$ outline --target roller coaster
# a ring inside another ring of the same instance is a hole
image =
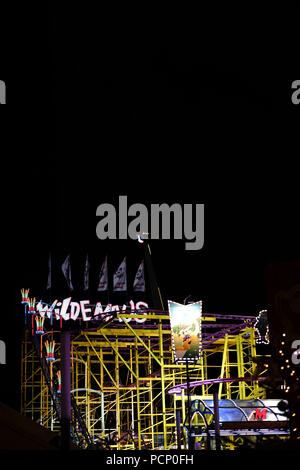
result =
[[[147,309],[142,312],[129,308],[125,311],[116,311],[111,314],[108,321],[79,322],[78,327],[71,332],[70,360],[71,364],[71,436],[75,445],[84,449],[137,450],[190,448],[192,438],[194,449],[214,448],[216,440],[214,399],[217,395],[220,417],[220,433],[223,449],[237,449],[245,437],[251,435],[254,440],[258,436],[279,435],[284,438],[289,433],[288,424],[272,406],[268,406],[263,382],[267,369],[257,372],[257,357],[256,342],[258,335],[255,325],[257,321],[256,316],[202,313],[202,342],[200,359],[188,365],[189,383],[185,364],[175,363],[168,311]],[[22,346],[21,373],[21,410],[24,415],[54,431],[61,431],[61,410],[60,375],[62,353],[59,320],[44,318],[42,326],[32,318],[39,315],[33,309],[31,315],[27,314],[25,337]],[[131,320],[143,319],[143,323]]]

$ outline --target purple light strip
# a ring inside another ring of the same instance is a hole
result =
[[[241,382],[262,381],[266,380],[266,377],[260,377],[256,378],[250,377],[239,377],[235,378],[219,378],[202,380],[194,381],[189,384],[190,388],[193,388],[197,386],[208,385],[223,383],[234,382]],[[180,392],[187,389],[187,383],[182,384],[171,387],[168,391],[168,394],[172,395],[177,394],[177,395],[182,393]]]

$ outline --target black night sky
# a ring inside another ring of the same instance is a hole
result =
[[[99,241],[96,236],[96,207],[105,201],[117,205],[118,195],[127,195],[129,204],[180,203],[205,203],[205,243],[201,251],[185,251],[183,241],[152,241],[153,263],[163,298],[181,302],[190,294],[194,300],[203,299],[204,312],[255,314],[266,305],[263,267],[270,262],[297,258],[299,254],[299,172],[296,166],[298,155],[295,144],[298,131],[299,109],[291,103],[291,83],[298,75],[278,73],[276,54],[260,48],[260,54],[246,48],[240,53],[230,54],[220,46],[215,50],[210,49],[209,38],[203,41],[194,25],[183,30],[160,23],[148,34],[140,24],[139,33],[126,26],[121,31],[111,19],[89,27],[88,16],[81,19],[79,10],[71,12],[68,22],[52,10],[35,38],[28,38],[16,48],[19,65],[5,74],[11,106],[6,112],[3,139],[7,143],[2,170],[2,221],[5,286],[1,338],[7,342],[7,366],[1,366],[1,400],[18,407],[20,337],[23,333],[23,311],[20,302],[20,287],[31,287],[31,293],[39,297],[45,296],[48,253],[52,252],[55,276],[53,287],[63,296],[65,286],[59,266],[70,252],[75,295],[81,296],[85,253],[89,253],[91,264],[91,298],[96,298],[97,277],[104,257],[107,253],[112,274],[124,257],[128,256],[129,286],[142,256],[140,246],[134,241]],[[124,303],[120,293],[115,303]]]

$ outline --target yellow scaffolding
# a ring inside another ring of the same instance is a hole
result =
[[[71,392],[88,430],[94,442],[106,442],[111,449],[169,449],[176,448],[176,408],[180,407],[182,427],[187,413],[187,399],[183,392],[179,398],[166,393],[170,387],[186,382],[186,364],[174,364],[169,318],[167,314],[153,312],[147,314],[147,321],[144,325],[130,322],[134,319],[145,319],[144,315],[117,313],[115,323],[93,331],[84,329],[71,341]],[[253,377],[256,366],[254,361],[256,354],[254,327],[250,325],[234,334],[229,333],[215,341],[202,351],[200,359],[189,366],[190,381],[203,380],[215,378],[246,377]],[[27,330],[22,346],[21,387],[21,407],[22,413],[49,429],[59,430],[59,422],[51,396],[41,368],[39,358]],[[228,383],[219,385],[219,398],[246,399],[264,398],[264,392],[257,380],[250,382]],[[55,351],[55,360],[49,364],[53,389],[57,389],[56,374],[60,367],[60,356],[59,333],[54,333],[56,342]],[[191,395],[208,399],[212,397],[211,385],[207,384],[191,390]],[[216,317],[203,317],[203,325],[216,321]],[[184,434],[184,447],[188,446]]]

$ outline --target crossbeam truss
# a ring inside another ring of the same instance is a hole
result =
[[[186,364],[174,364],[169,317],[167,312],[149,311],[146,324],[138,324],[129,320],[138,318],[145,319],[145,315],[116,313],[115,322],[101,328],[85,329],[71,339],[71,371],[72,395],[83,418],[89,433],[94,442],[105,448],[121,450],[144,449],[171,449],[177,447],[176,436],[176,409],[180,408],[182,430],[187,412],[187,396],[183,388],[180,401],[166,392],[171,388],[186,382]],[[254,360],[256,356],[254,317],[245,317],[205,314],[202,322],[203,334],[203,347],[200,360],[189,365],[190,382],[211,379],[209,378],[254,377],[256,365]],[[21,405],[22,413],[44,426],[54,431],[59,430],[59,421],[55,411],[51,392],[57,393],[57,373],[60,369],[60,340],[58,332],[47,332],[48,339],[55,339],[55,360],[49,364],[52,390],[50,392],[40,365],[40,360],[34,347],[30,331],[26,331],[25,339],[22,345],[21,384]],[[219,383],[219,398],[240,399],[265,398],[265,393],[258,380]],[[207,398],[213,397],[209,381],[198,389],[192,387],[191,394]],[[187,448],[187,435],[182,431],[182,447]],[[77,425],[76,435],[81,436]]]

